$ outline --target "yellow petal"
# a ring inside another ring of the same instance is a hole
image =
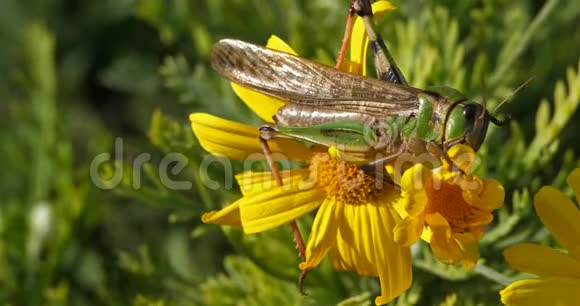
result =
[[[575,194],[577,203],[580,204],[580,168],[576,168],[568,177],[567,179],[568,183],[574,192]]]
[[[502,303],[509,306],[544,306],[548,305],[569,306],[578,305],[579,297],[578,289],[580,288],[580,279],[576,278],[563,278],[553,277],[545,278],[541,277],[539,278],[523,280],[514,282],[504,289],[500,291],[501,299]]]
[[[436,230],[437,231],[433,231],[433,235],[430,242],[430,246],[433,253],[438,260],[443,263],[448,264],[456,264],[460,262],[462,258],[462,252],[460,247],[456,240],[444,239],[442,233]]]
[[[333,266],[338,270],[344,270],[353,271],[360,275],[367,276],[379,276],[381,285],[381,295],[374,300],[377,305],[385,304],[404,292],[410,286],[412,277],[411,270],[411,261],[409,247],[399,247],[393,240],[393,229],[400,218],[392,207],[379,199],[376,203],[370,203],[363,205],[344,205],[340,210],[343,214],[343,219],[339,226],[339,233],[336,244],[331,253]]]
[[[515,245],[504,250],[504,256],[506,261],[511,267],[520,271],[535,274],[541,276],[576,277],[580,279],[580,261],[575,260],[570,256],[564,253],[548,247],[526,243]]]
[[[436,228],[439,230],[443,230],[443,232],[447,233],[446,235],[446,239],[448,239],[451,237],[451,233],[450,226],[448,222],[441,214],[437,213],[434,213],[430,214],[426,214],[425,217],[425,223],[427,223],[432,229]]]
[[[569,252],[576,260],[580,260],[580,212],[573,202],[561,192],[550,186],[544,186],[539,190],[535,196],[535,208],[538,215],[544,224],[560,244],[569,251]]]
[[[481,202],[477,207],[491,211],[497,209],[503,206],[505,197],[505,192],[503,187],[499,181],[491,179],[492,180],[484,180],[484,189],[481,195]]]
[[[442,262],[448,264],[455,264],[462,263],[466,270],[474,266],[479,258],[478,241],[478,237],[472,233],[453,233],[447,220],[438,213],[425,215],[425,221],[429,226],[428,230],[424,230],[422,238],[429,242],[434,255]]]
[[[371,213],[369,214],[373,232],[372,241],[376,258],[375,262],[378,269],[381,288],[381,295],[375,298],[375,305],[384,305],[403,293],[411,286],[412,278],[410,249],[406,247],[397,247],[397,244],[393,242],[392,230],[399,218],[396,212],[389,206],[384,205],[375,207],[377,213]]]
[[[342,203],[337,203],[337,212],[342,221],[339,225],[339,230],[335,246],[331,251],[331,255],[332,263],[336,270],[343,271],[353,271],[362,276],[378,276],[378,271],[374,263],[367,253],[362,250],[361,243],[364,236],[370,234],[369,224],[360,212],[360,208],[354,205],[346,205]]]
[[[361,276],[378,276],[378,272],[374,264],[364,257],[349,243],[350,239],[345,239],[343,232],[339,231],[334,248],[330,249],[330,253],[332,264],[337,271],[356,271],[357,274]]]
[[[490,223],[493,219],[493,213],[492,215],[489,211],[481,210],[474,210],[470,215],[466,216],[466,220],[465,218],[464,223],[465,226],[469,226],[471,231],[472,229],[476,227],[483,227]]]
[[[204,113],[194,113],[190,115],[190,119],[193,131],[203,148],[214,155],[234,159],[244,160],[245,159],[255,160],[264,159],[261,147],[259,141],[259,133],[257,128]],[[296,142],[289,139],[275,139],[270,142],[270,147],[273,153],[282,153],[280,154],[273,154],[274,159],[279,160],[289,159],[290,160],[307,160],[310,154],[309,150],[304,146]]]
[[[468,173],[472,165],[475,160],[475,155],[476,157],[474,150],[470,146],[462,144],[458,144],[449,149],[447,153],[450,158],[454,164],[464,171]],[[443,160],[445,167],[450,167],[445,160]]]
[[[459,186],[463,192],[465,201],[472,206],[480,206],[485,207],[485,204],[482,203],[482,196],[484,195],[485,183],[487,183],[478,176],[470,175],[464,175],[457,172],[448,172],[444,175],[446,178],[446,182]],[[472,195],[466,196],[464,195],[469,193]]]
[[[235,178],[238,183],[242,195],[247,196],[266,191],[271,189],[277,186],[274,178],[272,172],[269,171],[263,172],[246,171],[235,175]],[[285,171],[280,171],[280,175],[287,180],[292,178],[292,170]]]
[[[285,42],[279,37],[275,35],[271,35],[269,39],[268,40],[266,47],[270,49],[284,52],[293,55],[297,56],[298,54]]]
[[[461,247],[456,240],[452,238],[451,229],[445,218],[437,213],[435,214],[427,214],[425,217],[425,222],[429,224],[430,236],[429,242],[434,255],[443,263],[452,264],[459,263],[462,257]]]
[[[478,244],[479,240],[474,234],[470,233],[455,233],[451,235],[457,242],[460,248],[462,253],[461,258],[461,262],[465,270],[471,269],[476,264],[479,259],[479,246]]]
[[[330,199],[326,199],[320,207],[313,223],[311,232],[309,236],[306,248],[306,260],[298,266],[302,270],[311,269],[317,266],[326,255],[336,241],[338,225],[342,221],[337,218],[336,207],[336,202],[334,198]]]
[[[421,239],[426,242],[430,243],[433,237],[433,233],[430,227],[429,226],[425,226],[421,234]]]
[[[208,114],[200,113],[195,113],[190,115],[190,119],[193,131],[203,148],[207,151],[218,156],[223,156],[235,159],[245,159],[248,155],[261,151],[258,140],[258,130],[254,127],[223,119]]]
[[[244,231],[246,234],[261,232],[268,230],[289,222],[302,216],[317,208],[321,203],[323,199],[323,194],[311,185],[307,186],[301,181],[296,181],[281,187],[275,187],[268,191],[257,194],[247,197],[247,201],[240,202],[240,214]]]
[[[225,207],[218,211],[211,211],[203,214],[201,219],[203,223],[210,224],[215,224],[237,226],[241,226],[241,222],[239,206],[241,199]]]
[[[232,82],[230,84],[232,89],[239,98],[257,115],[266,122],[273,123],[275,122],[273,118],[277,111],[287,103],[282,100],[263,94],[248,88],[242,86]]]
[[[350,60],[346,59],[345,59],[341,68],[340,69],[340,70],[348,72],[359,75],[362,75],[362,66],[357,62],[351,62]]]
[[[353,29],[350,46],[350,59],[349,72],[360,75],[367,75],[366,70],[366,57],[368,45],[368,39],[362,18],[357,17]],[[378,1],[372,4],[372,8],[376,23],[384,16],[387,11],[394,10],[396,7],[388,1]]]
[[[417,164],[412,167],[408,169],[404,172],[402,177],[400,181],[400,185],[403,192],[408,193],[416,192],[418,190],[422,190],[426,184],[425,179],[426,174],[429,170],[425,168],[424,164]]]
[[[414,194],[406,195],[404,193],[402,199],[401,197],[402,204],[406,211],[408,215],[413,216],[417,216],[422,213],[426,206],[428,201],[427,195],[422,191],[418,191]]]
[[[394,239],[399,245],[404,246],[409,246],[415,243],[421,236],[423,229],[424,223],[423,218],[407,216],[401,221],[397,224],[394,230]]]
[[[426,184],[431,183],[431,171],[421,164],[418,164],[405,171],[401,179],[401,183],[402,197],[400,201],[402,201],[402,205],[407,213],[412,216],[416,216],[422,212],[427,204],[428,199],[424,191]]]
[[[277,186],[271,171],[261,172],[246,171],[238,174],[235,176],[236,180],[240,186],[240,190],[244,196],[262,192],[269,190]],[[296,180],[303,180],[308,177],[308,169],[297,169],[295,170],[290,170],[280,171],[280,175],[283,181],[283,185],[287,185]]]
[[[339,212],[342,212],[342,222],[339,226],[340,237],[344,244],[338,245],[338,241],[336,242],[340,252],[346,252],[348,256],[341,265],[347,268],[344,270],[355,271],[361,275],[370,276],[378,276],[378,272],[373,263],[373,258],[369,257],[371,253],[371,244],[365,243],[371,234],[370,224],[368,220],[367,210],[362,208],[367,205],[355,205],[339,204]]]

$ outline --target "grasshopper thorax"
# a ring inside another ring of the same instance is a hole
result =
[[[446,99],[448,106],[444,122],[444,126],[443,141],[448,144],[463,143],[467,144],[477,151],[483,142],[485,138],[488,126],[491,116],[481,104],[468,100],[462,93],[452,88],[444,86],[431,87],[429,90],[438,94]]]

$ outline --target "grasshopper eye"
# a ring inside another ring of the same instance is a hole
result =
[[[485,117],[486,111],[480,104],[472,103],[464,105],[463,114],[466,123],[464,135],[467,142],[476,151],[481,145],[485,137],[488,125],[489,120],[486,115]]]
[[[478,105],[472,104],[468,104],[464,106],[463,114],[467,122],[472,122],[475,118],[479,110]]]

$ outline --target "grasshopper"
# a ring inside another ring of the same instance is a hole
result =
[[[404,152],[416,154],[432,152],[429,148],[434,146],[443,156],[448,148],[455,144],[464,143],[477,150],[484,141],[489,121],[501,126],[504,122],[493,117],[481,104],[469,100],[457,90],[445,86],[433,87],[423,90],[409,86],[394,62],[383,41],[373,28],[370,7],[368,1],[352,1],[360,6],[356,13],[364,18],[375,59],[379,80],[355,75],[288,54],[237,40],[223,39],[214,46],[211,60],[213,68],[223,76],[234,82],[262,93],[287,101],[287,105],[278,110],[274,118],[276,124],[260,126],[261,139],[290,138],[311,144],[340,147],[344,152],[370,161],[365,165],[381,165],[393,160]],[[387,156],[377,160],[371,160],[376,152]]]
[[[484,141],[489,122],[500,125],[506,122],[497,119],[486,110],[485,106],[469,100],[457,90],[442,86],[422,90],[409,86],[374,26],[373,15],[369,0],[352,0],[349,10],[349,21],[346,32],[351,29],[353,13],[358,14],[363,20],[372,50],[378,79],[374,79],[352,74],[285,53],[269,49],[239,40],[227,39],[220,40],[213,48],[211,58],[212,66],[217,72],[231,81],[259,92],[287,101],[287,105],[278,110],[274,118],[275,124],[267,124],[260,127],[260,139],[266,158],[278,185],[283,184],[271,154],[267,141],[276,138],[289,138],[311,145],[334,146],[361,163],[361,167],[365,172],[384,171],[384,164],[391,162],[404,153],[416,154],[435,153],[449,160],[446,154],[447,149],[456,144],[463,143],[477,150]],[[300,256],[304,259],[304,244],[295,223],[291,223]],[[349,34],[345,33],[337,67],[342,63]],[[304,277],[304,272],[299,281],[300,286]]]

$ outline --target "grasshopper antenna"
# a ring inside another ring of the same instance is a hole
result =
[[[534,78],[533,76],[531,77],[523,83],[508,96],[502,101],[501,101],[491,114],[496,115],[500,107],[508,101],[517,93],[531,82]]]
[[[517,88],[508,96],[502,101],[497,106],[492,113],[488,113],[487,115],[490,121],[497,126],[502,126],[504,125],[511,120],[511,116],[507,115],[506,114],[506,118],[502,119],[497,119],[496,115],[501,106],[502,106],[507,102],[518,92],[525,87],[532,81],[534,77],[532,76]]]
[[[481,79],[482,97],[482,105],[484,110],[481,114],[478,119],[482,120],[486,115],[487,113],[487,89],[485,77]]]

